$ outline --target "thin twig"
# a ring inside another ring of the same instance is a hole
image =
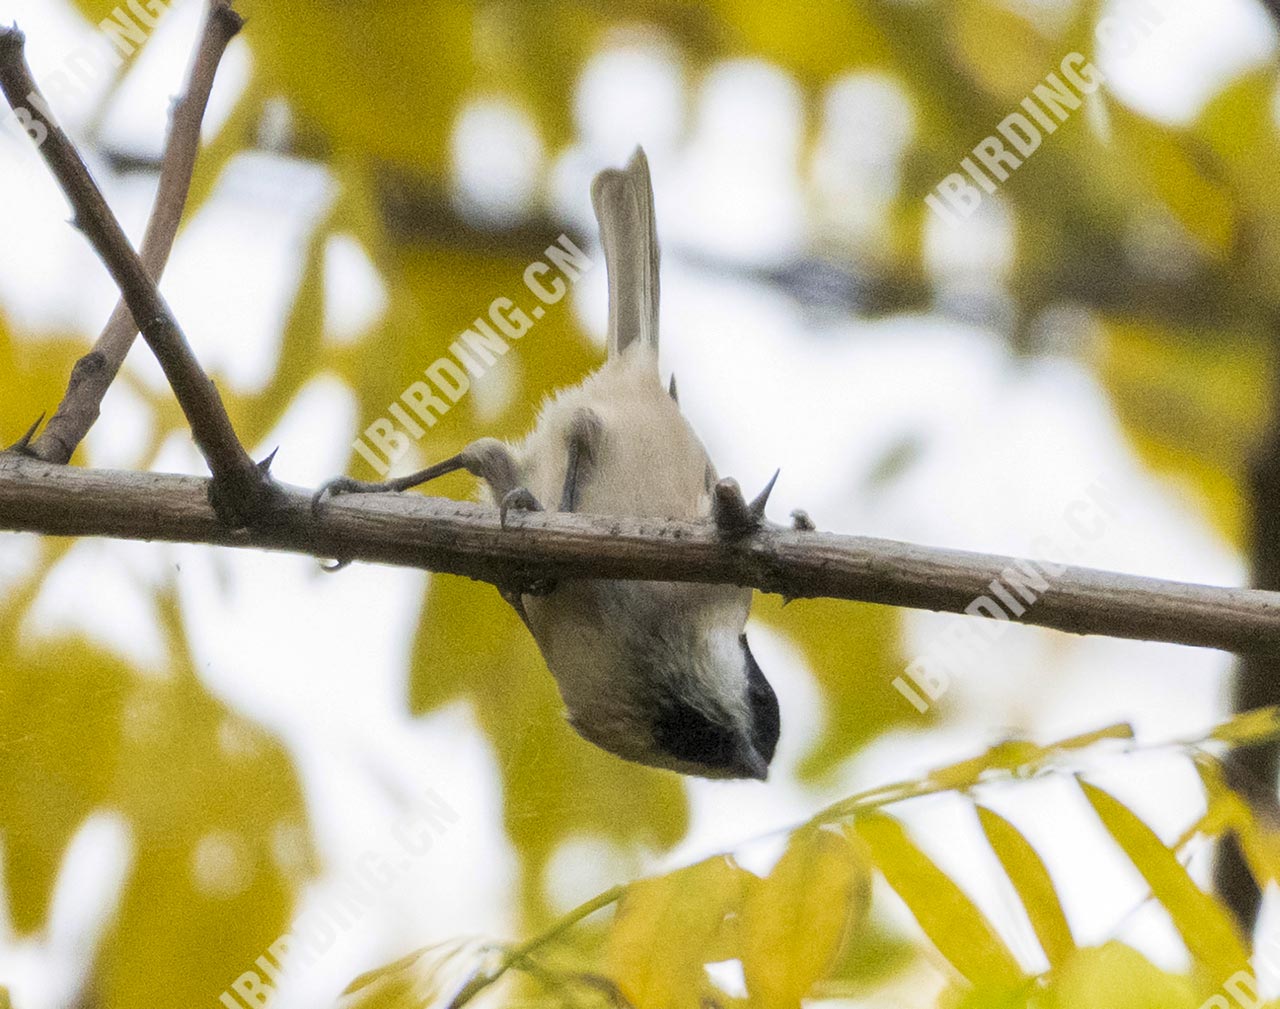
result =
[[[191,477],[74,469],[15,456],[0,457],[0,529],[70,536],[98,536],[256,548],[409,567],[470,577],[502,586],[548,580],[595,578],[737,584],[796,599],[827,597],[962,614],[1017,562],[1011,558],[770,526],[739,540],[726,540],[707,523],[553,513],[521,514],[507,530],[500,527],[497,510],[472,503],[408,494],[346,496],[331,500],[313,517],[310,491],[278,484],[275,506],[255,528],[235,530],[220,522],[206,500],[207,481]],[[1089,569],[1054,567],[1045,590],[1013,621],[1069,632],[1208,647],[1244,653],[1280,650],[1280,592],[1203,586]]]
[[[25,37],[16,27],[0,28],[0,87],[18,116],[31,124],[29,132],[74,210],[73,224],[86,235],[111,274],[130,309],[138,329],[155,354],[187,418],[195,440],[214,477],[214,498],[223,521],[238,526],[261,514],[271,501],[271,481],[246,453],[236,435],[217,390],[199,365],[178,323],[122,229],[71,140],[57,124],[29,69],[24,52]]]
[[[232,0],[210,0],[208,14],[197,45],[185,93],[173,106],[168,140],[159,171],[158,189],[139,255],[149,277],[158,282],[164,271],[185,208],[200,144],[201,128],[216,72],[227,45],[243,25],[243,19],[231,8]],[[28,453],[50,462],[67,463],[99,415],[101,402],[127,356],[138,332],[127,303],[121,298],[91,351],[77,361],[61,404],[38,438],[29,446]]]
[[[455,996],[449,1005],[449,1009],[459,1009],[473,1000],[476,996],[499,980],[513,967],[519,967],[535,952],[556,939],[581,921],[602,909],[620,900],[627,887],[619,885],[612,888],[583,903],[560,919],[548,930],[510,949],[492,972],[474,977]]]

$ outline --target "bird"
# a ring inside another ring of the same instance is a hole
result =
[[[774,480],[748,505],[735,480],[720,480],[703,444],[680,409],[675,378],[664,387],[659,366],[659,254],[652,183],[646,154],[638,146],[625,167],[604,169],[592,180],[591,195],[608,273],[607,360],[584,380],[547,398],[530,433],[518,444],[482,437],[456,455],[411,475],[375,484],[339,476],[317,490],[314,505],[341,494],[402,491],[462,468],[481,478],[506,527],[510,511],[536,511],[553,500],[563,512],[715,522],[724,536],[737,537],[759,528]],[[740,586],[565,577],[557,582],[526,585],[502,592],[530,631],[559,689],[571,727],[585,740],[627,761],[697,778],[766,780],[781,731],[778,699],[753,655],[746,632],[753,592]]]

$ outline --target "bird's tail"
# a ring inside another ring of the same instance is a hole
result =
[[[638,341],[656,350],[658,346],[659,282],[659,251],[655,228],[653,195],[647,158],[638,146],[625,169],[607,169],[597,175],[592,186],[592,200],[598,222],[607,267],[609,288],[608,352],[611,359]]]

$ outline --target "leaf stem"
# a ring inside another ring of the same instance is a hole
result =
[[[581,904],[559,920],[549,929],[513,948],[506,953],[497,969],[485,976],[475,978],[463,988],[449,1005],[449,1009],[460,1009],[478,994],[495,983],[520,961],[528,959],[531,954],[554,940],[589,916],[619,900],[627,887],[623,885],[618,885]]]

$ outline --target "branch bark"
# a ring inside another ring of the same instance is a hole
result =
[[[1250,553],[1252,582],[1257,588],[1280,589],[1280,368],[1273,364],[1271,378],[1273,401],[1267,431],[1251,463],[1248,482],[1250,515]],[[1246,934],[1254,929],[1262,894],[1237,839],[1229,834],[1220,844],[1215,869],[1215,888]],[[1243,655],[1236,669],[1232,710],[1240,713],[1258,706],[1280,703],[1280,655]],[[1277,777],[1280,772],[1280,751],[1273,743],[1234,750],[1226,756],[1227,775],[1242,787],[1268,795],[1274,801]],[[1280,29],[1280,0],[1261,0],[1263,5]],[[1280,354],[1280,325],[1273,320],[1271,330],[1274,346]]]
[[[1271,376],[1273,399],[1267,431],[1253,456],[1248,475],[1250,521],[1249,552],[1252,584],[1259,589],[1280,590],[1280,365],[1273,363]],[[1216,888],[1246,933],[1255,925],[1262,894],[1237,840],[1229,835],[1220,846],[1215,873]],[[1238,713],[1280,702],[1280,653],[1242,655],[1236,670],[1232,709]],[[1272,743],[1234,749],[1225,760],[1230,777],[1274,797],[1280,766],[1280,749]],[[1280,330],[1276,330],[1276,356],[1280,359]]]
[[[32,125],[29,132],[74,210],[74,225],[86,235],[119,287],[138,329],[156,356],[186,416],[196,443],[214,475],[213,499],[225,520],[234,525],[249,522],[271,504],[272,483],[241,446],[218,392],[197,361],[182,330],[101,193],[72,142],[58,125],[32,76],[24,54],[25,39],[20,29],[0,27],[0,86],[14,111]]]
[[[169,137],[159,170],[158,190],[139,254],[148,276],[158,282],[168,259],[185,208],[200,144],[201,127],[217,70],[227,45],[243,26],[243,19],[231,7],[232,0],[210,0],[206,20],[198,42],[186,89],[172,109]],[[127,303],[121,298],[91,351],[76,362],[63,401],[38,438],[29,445],[29,454],[51,462],[66,463],[99,416],[101,403],[139,333]]]
[[[507,530],[500,527],[496,510],[476,504],[414,495],[345,496],[329,501],[318,515],[311,514],[311,491],[279,484],[273,507],[251,528],[232,529],[220,521],[207,500],[208,481],[194,477],[72,469],[14,455],[0,458],[0,530],[247,547],[395,565],[466,576],[506,587],[542,579],[601,578],[738,584],[793,598],[828,597],[962,614],[1011,565],[1013,558],[925,547],[885,540],[772,527],[728,543],[707,523],[549,513],[521,514]],[[1018,622],[1064,631],[1216,648],[1245,653],[1280,652],[1280,592],[1202,586],[1080,568],[1064,568]]]

